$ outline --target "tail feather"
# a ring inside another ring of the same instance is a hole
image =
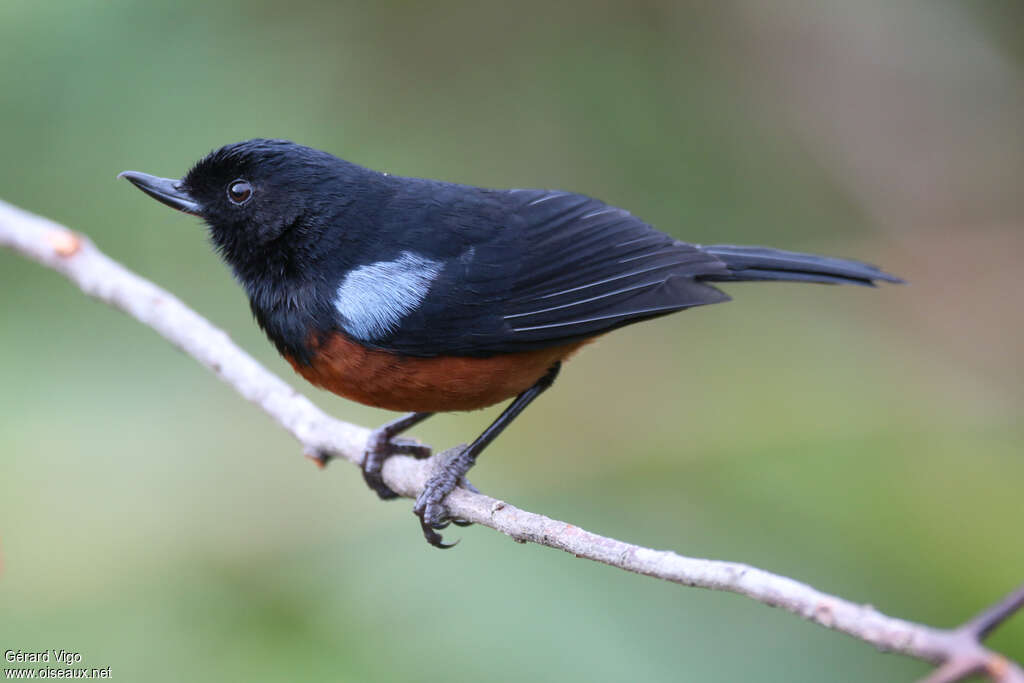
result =
[[[703,251],[713,255],[725,263],[729,270],[728,274],[714,274],[702,277],[702,280],[714,282],[749,281],[792,281],[831,284],[852,284],[864,286],[874,286],[876,281],[895,283],[905,283],[902,279],[889,274],[872,265],[856,261],[753,246],[713,245],[702,247]]]

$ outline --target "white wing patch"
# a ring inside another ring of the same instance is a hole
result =
[[[396,260],[378,262],[358,267],[348,273],[338,288],[334,305],[343,318],[343,326],[350,335],[364,341],[379,339],[395,329],[403,318],[417,307],[426,296],[432,283],[442,271],[443,263],[404,250]]]

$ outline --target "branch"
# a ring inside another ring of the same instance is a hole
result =
[[[1004,683],[1024,683],[1022,667],[983,647],[979,640],[1024,604],[1024,586],[959,629],[939,629],[883,615],[869,605],[861,605],[823,593],[805,584],[740,563],[691,558],[668,551],[650,549],[594,534],[575,526],[517,508],[502,501],[460,487],[446,499],[453,516],[497,530],[519,542],[537,543],[628,571],[684,585],[738,593],[766,605],[778,607],[825,627],[840,631],[879,648],[941,665],[927,681],[947,683],[981,671]],[[65,227],[0,201],[0,244],[64,275],[85,293],[118,308],[153,329],[227,382],[243,397],[259,406],[298,440],[307,456],[320,459],[324,453],[360,465],[370,430],[333,419],[235,345],[228,336],[169,293],[122,267],[99,251],[87,238]],[[416,498],[441,454],[425,461],[396,456],[387,461],[383,473],[385,484],[405,497]]]

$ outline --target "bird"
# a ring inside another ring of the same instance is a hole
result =
[[[119,174],[155,200],[205,221],[212,244],[247,293],[256,322],[295,371],[316,386],[366,405],[408,413],[371,432],[361,467],[366,484],[384,500],[398,496],[382,480],[382,464],[396,453],[428,458],[430,449],[400,435],[434,414],[479,409],[512,399],[502,413],[474,440],[434,470],[413,506],[425,538],[433,547],[450,548],[439,532],[454,522],[443,499],[461,483],[484,449],[530,404],[554,383],[563,363],[590,341],[619,328],[690,308],[731,300],[716,284],[775,281],[874,286],[877,282],[902,283],[901,279],[863,262],[755,246],[688,244],[659,231],[627,211],[575,192],[538,189],[492,189],[375,171],[319,150],[282,139],[251,139],[212,150],[178,180],[129,170]]]

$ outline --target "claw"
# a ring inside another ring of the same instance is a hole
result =
[[[393,455],[409,455],[417,459],[424,459],[431,455],[430,447],[411,439],[396,437],[388,439],[385,430],[376,430],[369,438],[363,462],[362,469],[364,480],[370,489],[376,492],[381,499],[388,500],[396,498],[398,494],[385,484],[382,477],[382,470],[384,462]]]
[[[377,493],[380,499],[385,500],[391,500],[400,496],[384,483],[380,472],[372,472],[367,469],[363,469],[363,475],[364,481],[370,489]]]
[[[444,543],[442,535],[433,530],[430,525],[426,524],[421,519],[421,527],[425,538],[428,543],[433,546],[440,549],[450,549],[459,543],[458,539],[452,543]]]
[[[417,504],[414,508],[414,513],[419,517],[422,530],[425,538],[430,545],[442,549],[448,549],[458,544],[458,540],[452,543],[444,543],[442,535],[436,532],[445,529],[454,521],[447,517],[447,510],[442,506],[435,504]]]
[[[461,484],[475,490],[465,479],[464,475],[469,463],[464,456],[466,446],[457,446],[438,456],[441,462],[428,480],[423,490],[418,497],[413,509],[414,513],[419,517],[426,541],[435,547],[448,548],[455,544],[445,544],[437,530],[442,530],[453,524],[462,527],[471,525],[467,520],[452,518],[444,502],[448,494]]]

